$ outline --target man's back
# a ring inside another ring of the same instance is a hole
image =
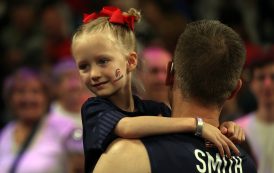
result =
[[[167,173],[165,172],[180,173],[184,172],[191,173],[222,173],[246,173],[251,173],[256,172],[255,166],[248,155],[240,148],[241,156],[237,156],[233,155],[230,159],[226,158],[221,158],[219,154],[217,149],[213,147],[206,147],[205,141],[201,138],[197,137],[192,134],[175,134],[171,135],[156,136],[143,139],[141,140],[145,146],[148,153],[152,173]]]
[[[94,173],[117,173],[121,172],[126,173],[146,173],[150,172],[155,173],[215,173],[255,173],[256,169],[254,164],[246,153],[240,148],[241,156],[232,156],[231,159],[225,158],[221,158],[216,148],[206,148],[204,140],[191,134],[175,134],[173,135],[165,135],[149,137],[142,139],[142,141],[136,140],[119,139],[115,141],[109,146],[107,151],[102,155],[95,168]]]

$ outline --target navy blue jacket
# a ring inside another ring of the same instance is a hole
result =
[[[85,158],[85,173],[91,173],[95,166],[98,160],[101,155],[106,149],[110,143],[118,137],[114,133],[114,129],[117,124],[120,120],[126,116],[138,116],[147,115],[156,116],[160,114],[164,116],[170,116],[171,112],[169,108],[165,104],[147,100],[142,100],[135,96],[134,97],[134,101],[136,112],[127,112],[122,110],[116,106],[111,102],[105,98],[97,97],[90,98],[83,104],[81,112],[82,116],[83,132],[83,142]]]

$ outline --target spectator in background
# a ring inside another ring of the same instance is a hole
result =
[[[42,35],[37,24],[37,11],[35,5],[26,0],[11,0],[7,1],[3,0],[0,0],[0,39],[0,52],[1,50],[0,67],[1,71],[0,78],[0,93],[3,93],[2,89],[3,87],[3,82],[7,75],[15,71],[15,69],[25,65],[38,67],[42,63],[41,54],[41,47],[42,40],[41,35]],[[4,102],[2,98],[4,97],[0,96],[0,107],[1,113],[4,108]],[[7,120],[0,119],[5,126]]]
[[[188,20],[188,16],[184,10],[181,10],[185,4],[184,1],[177,1],[155,0],[139,0],[138,3],[139,8],[142,9],[142,13],[145,18],[146,24],[148,25],[145,30],[141,31],[147,33],[139,33],[137,27],[137,37],[143,35],[143,38],[146,43],[142,43],[146,46],[149,44],[157,44],[165,47],[168,51],[173,52],[175,48],[177,39],[182,31],[183,31]],[[150,37],[150,40],[146,40],[144,37]],[[186,6],[185,9],[189,9]]]
[[[3,28],[2,33],[0,37],[1,44],[3,45],[5,51],[4,54],[3,67],[2,71],[9,73],[14,69],[17,68],[23,64],[27,65],[31,65],[35,66],[41,62],[41,59],[37,58],[41,53],[41,34],[38,27],[36,17],[36,10],[33,5],[25,1],[18,1],[9,4],[10,13],[9,14],[9,20],[7,25]]]
[[[70,50],[71,41],[70,36],[72,28],[71,27],[70,21],[71,21],[69,9],[67,5],[63,3],[54,3],[52,4],[48,4],[44,6],[41,14],[41,24],[43,36],[43,55],[44,61],[48,61],[46,63],[51,66],[53,64],[57,63],[61,60],[68,58],[70,58],[71,53]]]
[[[163,48],[159,47],[146,47],[141,54],[142,61],[138,74],[140,78],[144,85],[145,92],[141,93],[141,98],[145,99],[163,102],[168,105],[169,105],[168,98],[168,86],[166,86],[165,82],[167,74],[167,68],[168,62],[172,59],[172,55],[168,51]]]
[[[251,90],[255,97],[257,101],[257,110],[237,120],[237,124],[238,122],[246,132],[247,140],[250,146],[255,159],[256,159],[258,166],[258,173],[274,173],[274,140],[273,136],[274,130],[274,59],[272,53],[272,57],[260,57],[253,61],[250,66],[250,75],[251,73],[250,86]]]
[[[66,164],[67,160],[67,142],[74,127],[73,123],[61,117],[51,115],[47,115],[49,103],[48,94],[49,94],[45,82],[40,75],[30,69],[20,69],[6,81],[4,90],[7,107],[11,112],[15,119],[11,122],[1,131],[0,140],[0,163],[1,173],[28,173],[32,172],[39,173],[63,173],[67,172]]]
[[[87,98],[91,96],[90,92],[85,88],[80,79],[79,73],[74,61],[71,59],[61,61],[54,66],[52,80],[53,78],[53,84],[52,89],[55,94],[55,101],[51,105],[51,109],[50,114],[55,116],[59,116],[65,118],[70,119],[77,128],[71,135],[71,137],[68,143],[69,152],[70,156],[69,158],[71,164],[68,165],[72,171],[76,173],[79,172],[84,172],[84,161],[82,137],[82,130],[81,111],[81,107],[84,102]]]
[[[52,77],[53,83],[52,89],[56,98],[55,99],[51,106],[51,113],[59,116],[63,116],[67,117],[73,121],[78,128],[82,128],[81,113],[81,107],[85,100],[91,96],[90,92],[85,88],[80,79],[79,73],[74,61],[71,59],[66,59],[68,60],[61,61],[53,67],[53,73]]]
[[[240,36],[243,40],[245,45],[246,53],[246,60],[245,65],[248,66],[253,58],[258,56],[262,54],[263,47],[252,42],[257,39],[253,38],[256,37],[249,28],[246,27],[246,18],[243,18],[247,11],[240,10],[246,2],[240,2],[232,1],[228,2],[222,1],[215,1],[219,7],[215,9],[219,16],[220,20],[235,30]],[[245,85],[247,79],[247,72],[245,68],[242,75],[242,79],[244,84],[240,91],[236,97],[230,100],[226,101],[220,117],[220,122],[227,121],[233,121],[241,116],[246,113],[253,111],[256,104],[255,100],[252,95],[248,86],[249,85]],[[199,1],[203,4],[205,2]]]

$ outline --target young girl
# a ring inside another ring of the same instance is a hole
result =
[[[132,95],[132,73],[136,68],[138,60],[136,50],[136,42],[134,32],[134,23],[140,19],[139,13],[134,9],[130,9],[127,14],[114,7],[104,7],[100,13],[93,13],[85,16],[83,21],[84,23],[74,35],[72,43],[72,50],[81,78],[90,91],[94,93],[97,97],[88,99],[84,104],[82,108],[83,134],[85,157],[85,164],[86,172],[91,172],[100,156],[111,142],[117,137],[128,138],[138,138],[152,135],[181,132],[195,132],[196,128],[196,120],[193,118],[173,118],[157,116],[161,115],[165,116],[170,115],[170,110],[165,104],[145,100],[141,100],[136,96]],[[230,155],[229,146],[236,153],[240,152],[228,138],[221,134],[220,130],[206,123],[204,123],[202,137],[210,141],[217,146],[222,156],[224,156],[224,149],[229,157]],[[238,129],[236,135],[238,139],[242,139],[243,135],[242,131]]]

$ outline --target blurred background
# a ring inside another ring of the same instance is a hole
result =
[[[38,119],[45,119],[50,128],[43,127],[38,125],[38,129],[30,130],[45,137],[43,144],[52,144],[53,139],[60,138],[53,149],[49,149],[48,153],[52,153],[51,157],[57,159],[60,163],[58,168],[47,172],[82,172],[81,124],[80,109],[83,102],[93,94],[83,87],[78,75],[77,69],[73,61],[70,48],[71,38],[76,29],[82,22],[83,13],[89,13],[100,10],[104,5],[114,5],[125,11],[132,7],[141,11],[142,17],[141,22],[136,25],[135,31],[138,42],[138,53],[143,62],[137,71],[138,77],[143,83],[147,93],[138,93],[142,98],[155,100],[164,102],[168,104],[167,95],[167,89],[165,85],[166,65],[172,58],[177,39],[184,29],[187,23],[193,21],[201,19],[217,19],[231,27],[242,37],[247,50],[245,69],[242,76],[244,84],[237,98],[230,100],[226,103],[221,117],[221,121],[235,120],[254,111],[258,110],[259,92],[266,92],[274,106],[274,70],[270,73],[262,74],[265,78],[258,78],[259,84],[263,89],[257,91],[257,96],[250,87],[257,69],[254,64],[267,59],[266,65],[273,65],[274,41],[274,0],[244,0],[240,1],[234,0],[227,1],[221,0],[116,0],[0,0],[0,71],[1,96],[0,103],[0,130],[6,129],[0,138],[0,166],[10,163],[17,157],[12,141],[8,142],[12,133],[7,130],[12,128],[12,121],[22,121],[34,122]],[[265,160],[274,166],[274,149],[265,151]],[[16,138],[19,145],[30,132],[20,132]],[[43,159],[45,169],[52,164]],[[251,151],[258,163],[261,157],[256,156],[255,152]],[[65,154],[71,155],[70,159],[63,160]],[[25,168],[22,163],[21,167],[15,166],[17,170]],[[273,132],[273,123],[267,131]],[[269,144],[268,148],[274,148],[274,142]],[[1,153],[5,150],[10,150],[14,153]],[[10,160],[1,158],[5,154]],[[272,123],[272,117],[266,121]],[[264,64],[257,68],[265,68]],[[267,82],[269,74],[270,83]],[[272,111],[270,116],[274,117]],[[250,67],[254,67],[252,72]],[[55,129],[53,133],[50,129]],[[6,148],[7,144],[11,148]]]

